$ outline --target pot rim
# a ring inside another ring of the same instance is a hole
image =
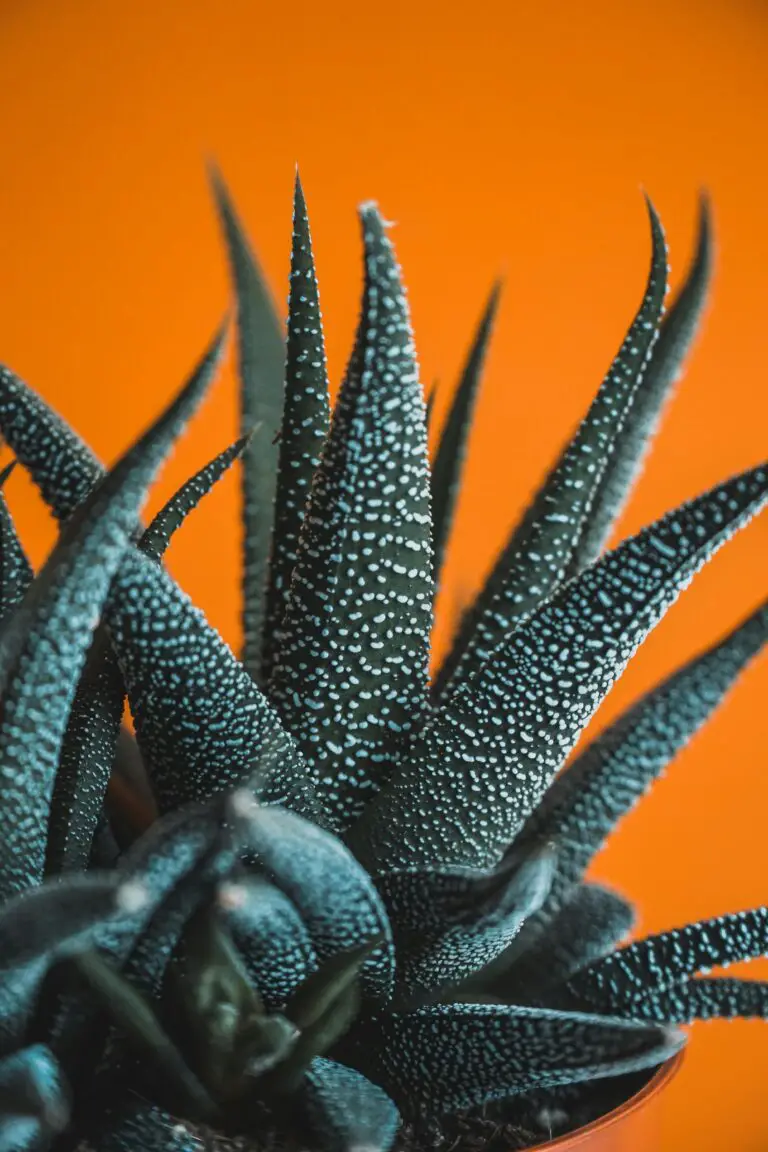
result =
[[[563,1149],[581,1144],[597,1132],[602,1132],[646,1104],[653,1097],[659,1094],[675,1076],[681,1068],[686,1049],[682,1050],[661,1065],[650,1080],[635,1094],[614,1109],[586,1125],[545,1143],[532,1146],[529,1152],[547,1152],[551,1149]]]

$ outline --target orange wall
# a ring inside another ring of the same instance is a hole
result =
[[[714,310],[622,530],[629,531],[727,474],[757,461],[768,447],[768,225],[766,218],[768,90],[768,6],[756,0],[551,1],[539,6],[513,0],[255,3],[251,0],[5,0],[0,15],[0,357],[36,385],[109,460],[155,413],[199,353],[227,303],[227,281],[203,174],[203,153],[215,153],[230,181],[277,292],[284,296],[293,165],[299,159],[312,213],[333,377],[339,378],[353,328],[359,278],[355,203],[375,195],[391,219],[408,280],[425,380],[451,381],[488,284],[500,269],[508,282],[450,572],[452,597],[473,586],[534,483],[589,400],[633,312],[645,274],[648,241],[639,185],[650,190],[667,224],[676,278],[689,254],[697,186],[710,186],[717,214],[719,255]],[[635,895],[648,930],[768,899],[765,822],[768,666],[751,670],[742,686],[601,859],[598,871]],[[665,1150],[768,1149],[768,1119],[761,1096],[768,1059],[768,1028],[759,1024],[699,1026],[685,1069],[665,1098]],[[719,555],[647,645],[603,711],[603,718],[755,604],[765,592],[767,518]],[[172,569],[230,640],[237,634],[237,489],[230,476],[173,547]],[[160,484],[153,503],[234,435],[233,391],[223,380]],[[38,559],[52,540],[50,525],[21,477],[13,477],[8,493]]]

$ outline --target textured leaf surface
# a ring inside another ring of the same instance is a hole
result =
[[[162,559],[174,533],[181,527],[187,517],[223,476],[235,461],[239,459],[249,443],[250,434],[240,438],[210,461],[186,482],[181,487],[161,509],[141,535],[139,547],[149,557],[158,561]]]
[[[329,402],[325,352],[318,289],[307,210],[300,180],[297,173],[295,187],[284,406],[279,446],[279,465],[274,520],[263,664],[264,679],[268,681],[271,674],[283,616],[288,599],[291,577],[297,560],[300,531],[314,475],[329,428]]]
[[[0,779],[5,794],[4,815],[10,829],[0,845],[0,892],[18,891],[41,878],[44,865],[48,814],[62,741],[76,685],[112,578],[129,542],[148,486],[171,445],[203,397],[218,362],[223,336],[218,336],[188,383],[159,419],[89,495],[64,530],[55,549],[2,634],[0,642],[0,685],[4,705],[0,734]]]
[[[636,803],[715,710],[743,668],[768,643],[768,601],[724,638],[674,673],[671,677],[648,693],[603,732],[552,785],[521,832],[520,851],[527,843],[536,846],[542,839],[557,845],[557,862],[555,879],[545,905],[526,931],[533,931],[556,912],[570,888],[579,880],[618,822]]]
[[[472,1107],[490,1100],[501,1099],[535,1088],[540,1089],[620,1074],[660,1063],[679,1049],[685,1039],[669,1030],[602,1017],[542,1009],[494,1005],[451,1004],[429,1007],[404,1015],[393,1013],[373,1019],[368,1037],[355,1050],[355,1065],[382,1087],[408,1117],[423,1109],[433,1115]]]
[[[104,473],[102,466],[88,447],[54,411],[9,369],[0,368],[0,431],[17,458],[30,473],[44,500],[59,521],[66,520],[85,499]]]
[[[319,1152],[387,1152],[393,1145],[399,1122],[399,1116],[393,1103],[381,1089],[350,1068],[323,1058],[316,1058],[306,1073],[300,1098],[301,1106],[313,1143]]]
[[[33,578],[33,571],[20,542],[7,506],[3,489],[6,481],[15,466],[14,461],[0,475],[0,623],[22,598]]]
[[[463,863],[486,868],[496,862],[517,834],[574,746],[581,731],[638,646],[705,561],[765,503],[768,492],[768,472],[759,468],[743,473],[677,509],[628,540],[558,592],[519,628],[473,680],[443,705],[425,725],[387,789],[371,804],[349,838],[356,853],[377,871],[422,864]]]
[[[501,285],[498,281],[491,292],[476,332],[443,428],[431,472],[434,564],[435,580],[439,584],[446,546],[450,533],[459,492],[470,431],[481,382],[486,355],[498,308]]]
[[[384,1000],[391,994],[394,970],[394,958],[390,926],[382,901],[370,878],[337,838],[287,810],[250,803],[246,795],[238,799],[238,808],[251,826],[250,841],[258,857],[276,885],[295,905],[302,917],[320,962],[380,937],[384,942],[363,965],[362,982],[364,994]]]
[[[125,697],[125,687],[119,665],[105,628],[101,626],[96,631],[75,696],[66,732],[52,800],[46,867],[49,873],[83,869],[86,865],[114,764]],[[141,536],[138,547],[155,561],[161,560],[175,531],[241,453],[247,441],[243,438],[220,454],[181,487],[162,508]]]
[[[239,952],[253,984],[269,1010],[281,1009],[304,980],[317,969],[317,961],[309,933],[296,906],[282,891],[262,877],[252,877],[223,886],[219,896],[221,914]]]
[[[500,555],[472,610],[468,612],[435,686],[438,693],[450,682],[459,685],[475,674],[492,651],[504,643],[508,633],[553,593],[565,576],[587,524],[590,507],[603,474],[631,408],[633,398],[647,368],[650,353],[657,336],[667,285],[666,250],[662,228],[652,205],[648,202],[652,242],[651,268],[641,306],[587,414],[540,489]]]
[[[261,648],[266,609],[266,585],[271,544],[278,468],[278,449],[275,438],[282,425],[285,339],[270,292],[221,176],[213,170],[211,178],[229,258],[237,305],[241,432],[246,435],[259,426],[262,431],[250,441],[244,453],[242,477],[244,547],[243,558],[243,594],[244,664],[257,680],[260,675]]]
[[[661,326],[658,339],[652,349],[650,362],[633,400],[629,416],[619,433],[615,447],[600,480],[587,520],[566,574],[573,575],[588,565],[600,554],[618,520],[642,466],[643,459],[662,416],[663,409],[680,374],[682,364],[696,336],[707,300],[712,268],[711,222],[707,197],[702,197],[695,255],[685,280]]]
[[[749,911],[724,915],[645,938],[614,952],[579,972],[567,985],[567,992],[580,1004],[599,1006],[600,1010],[631,1014],[636,1003],[644,1001],[650,1004],[657,993],[662,993],[691,977],[708,971],[715,966],[723,966],[768,954],[768,909],[761,907]]]
[[[342,387],[308,507],[270,692],[311,764],[323,800],[335,824],[345,827],[388,775],[403,736],[419,723],[425,709],[433,592],[425,416],[406,301],[393,251],[378,210],[368,205],[361,210],[365,263],[365,288],[355,349]]]
[[[105,618],[125,682],[142,750],[161,811],[169,811],[186,802],[203,800],[225,789],[245,783],[262,761],[274,767],[262,782],[262,798],[308,811],[314,810],[303,759],[269,703],[217,632],[161,567],[134,549],[127,554],[114,582]]]
[[[699,977],[660,991],[632,1005],[632,1013],[636,1018],[689,1024],[696,1020],[744,1018],[768,1018],[768,982],[763,981],[722,978],[712,979]]]
[[[514,856],[486,875],[465,869],[454,869],[432,874],[398,874],[377,878],[377,885],[388,907],[395,930],[395,950],[397,958],[397,988],[395,999],[398,1009],[427,1002],[440,992],[454,987],[487,965],[506,949],[526,919],[541,906],[548,892],[554,869],[554,854],[545,846],[540,852],[521,859]]]
[[[541,1000],[551,988],[566,981],[580,969],[611,951],[631,930],[635,919],[633,907],[615,892],[596,884],[583,884],[574,888],[558,911],[543,928],[532,934],[533,942],[527,940],[529,923],[537,921],[536,915],[524,924],[520,934],[506,954],[499,959],[500,971],[496,977],[484,980],[483,987],[504,999],[516,1003],[528,1003]]]
[[[63,1075],[51,1051],[44,1044],[35,1044],[0,1060],[0,1152],[43,1152],[65,1127],[69,1116],[69,1098]]]

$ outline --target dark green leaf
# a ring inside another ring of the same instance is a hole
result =
[[[242,437],[215,457],[188,480],[160,510],[142,534],[138,547],[148,556],[158,562],[162,559],[174,534],[200,502],[223,476],[234,462],[240,458],[251,439],[249,434]]]
[[[700,978],[688,980],[678,985],[657,992],[645,999],[633,1003],[631,1011],[635,1018],[687,1024],[698,1020],[744,1018],[768,1018],[768,982],[764,981],[718,978],[712,979]]]
[[[271,676],[283,617],[289,594],[291,577],[297,560],[299,538],[312,483],[329,426],[329,403],[325,353],[317,281],[305,200],[297,171],[295,187],[284,411],[279,444],[279,459],[262,672],[266,682]]]
[[[479,392],[486,355],[497,312],[502,283],[497,282],[493,287],[474,337],[445,422],[442,428],[438,447],[431,470],[431,486],[435,580],[439,585],[446,546],[450,533],[461,482],[469,435]]]
[[[241,956],[252,983],[269,1010],[281,1009],[307,977],[317,969],[317,961],[308,931],[295,905],[277,888],[262,877],[249,877],[225,885],[220,892],[218,902],[224,922]]]
[[[472,682],[456,693],[428,720],[387,789],[375,799],[349,837],[355,853],[376,871],[453,863],[492,867],[512,842],[572,750],[582,730],[634,652],[704,562],[763,506],[768,496],[768,471],[758,468],[735,477],[671,513],[612,551],[533,613],[484,664]]]
[[[104,474],[102,466],[88,447],[44,401],[7,368],[0,368],[0,431],[17,458],[30,473],[44,500],[59,521],[64,521],[77,509]]]
[[[345,827],[390,773],[405,735],[421,722],[425,709],[433,592],[425,416],[405,296],[394,254],[379,212],[370,204],[361,210],[366,269],[364,295],[355,350],[338,400],[307,510],[270,692],[312,766],[319,792],[335,826]]]
[[[211,180],[227,248],[237,304],[241,433],[246,434],[258,426],[262,433],[250,441],[244,454],[242,476],[244,545],[243,590],[244,663],[253,677],[259,679],[262,641],[266,608],[266,585],[271,544],[278,468],[278,449],[275,438],[282,425],[285,352],[284,334],[263,274],[253,253],[220,173],[211,169]]]
[[[647,370],[651,350],[656,339],[667,287],[666,248],[661,224],[651,204],[647,201],[651,225],[652,251],[650,271],[641,306],[610,369],[589,410],[508,541],[460,631],[436,681],[435,692],[440,695],[450,680],[455,688],[471,679],[485,660],[525,618],[561,584],[587,526],[589,510],[606,467],[615,449],[637,390]]]
[[[683,666],[619,717],[557,778],[527,822],[520,836],[520,851],[528,843],[536,846],[542,838],[558,846],[556,875],[550,895],[529,929],[544,923],[556,912],[571,887],[579,880],[618,822],[636,803],[677,754],[710,717],[740,672],[768,641],[768,601],[722,640]]]
[[[223,335],[219,334],[189,382],[158,420],[125,455],[70,518],[52,554],[2,633],[0,644],[0,686],[3,702],[0,751],[4,784],[4,815],[8,830],[0,843],[0,891],[8,895],[40,880],[45,860],[47,823],[53,788],[70,707],[91,639],[114,574],[131,539],[146,490],[168,450],[205,394],[220,357]]]
[[[566,981],[580,969],[610,952],[630,931],[634,922],[634,910],[630,904],[611,890],[595,884],[583,884],[574,888],[555,915],[541,926],[536,915],[524,924],[520,933],[508,950],[498,959],[498,969],[491,967],[479,976],[479,986],[504,1000],[515,1003],[529,1003],[544,1000],[549,990]]]
[[[29,586],[33,577],[33,571],[20,542],[7,506],[3,489],[8,478],[15,467],[15,460],[0,473],[0,623],[19,602]]]
[[[617,1075],[657,1065],[679,1050],[685,1038],[672,1030],[605,1017],[525,1007],[455,1003],[421,1009],[405,1015],[393,1013],[374,1018],[354,1049],[354,1065],[384,1088],[408,1118],[426,1110],[431,1115],[457,1111],[528,1091]]]
[[[567,985],[567,994],[577,1004],[597,1007],[601,1010],[630,1015],[639,1001],[650,1005],[657,994],[666,992],[691,977],[708,971],[715,966],[722,966],[768,954],[768,908],[760,907],[744,912],[724,915],[645,938],[616,951],[581,970]]]
[[[239,792],[234,802],[248,828],[247,836],[260,861],[277,887],[293,902],[301,915],[321,964],[370,940],[380,939],[384,942],[363,963],[362,982],[364,994],[385,1001],[391,993],[394,967],[391,932],[385,909],[371,879],[338,839],[295,814],[280,808],[255,804],[246,792]]]
[[[217,632],[161,567],[134,549],[126,555],[115,578],[106,611],[106,622],[126,685],[140,745],[162,813],[191,801],[199,801],[249,780],[259,761],[268,761],[272,772],[262,782],[262,799],[287,804],[303,812],[315,812],[304,762],[277,714]]]
[[[699,228],[694,258],[686,278],[661,326],[659,337],[651,351],[651,359],[640,386],[635,394],[630,413],[620,432],[613,452],[602,475],[585,525],[565,577],[578,573],[600,554],[621,514],[625,503],[642,466],[643,457],[659,424],[665,404],[681,372],[681,366],[697,334],[708,295],[712,266],[711,222],[708,199],[703,195],[700,204]]]

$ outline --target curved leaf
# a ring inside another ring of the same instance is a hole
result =
[[[309,933],[296,907],[286,895],[264,878],[255,876],[225,884],[219,893],[218,904],[223,920],[240,954],[251,981],[269,1011],[281,1009],[306,978],[317,969],[317,961]]]
[[[445,422],[442,428],[438,447],[431,470],[431,486],[435,582],[439,584],[446,546],[450,533],[461,481],[469,435],[482,377],[487,351],[497,312],[501,290],[501,282],[497,281],[493,286],[471,345]]]
[[[552,889],[540,913],[526,927],[526,932],[534,932],[556,912],[571,887],[577,883],[618,822],[636,803],[677,754],[710,717],[745,666],[768,643],[768,600],[723,639],[689,662],[639,700],[593,741],[565,772],[556,779],[527,822],[518,841],[522,853],[527,843],[535,847],[542,839],[557,845],[557,868]]]
[[[619,434],[615,448],[603,473],[582,534],[565,576],[576,575],[600,554],[621,514],[627,498],[642,467],[643,459],[662,417],[664,407],[681,372],[681,366],[697,334],[707,299],[712,269],[711,220],[708,199],[704,194],[700,202],[698,233],[694,257],[685,280],[661,325],[658,339],[652,349],[650,361],[633,401],[629,415]]]
[[[274,883],[293,903],[300,913],[320,962],[374,940],[384,941],[365,962],[362,969],[362,984],[365,995],[385,1001],[391,993],[394,971],[394,960],[391,931],[385,909],[371,879],[337,838],[285,809],[256,805],[249,793],[239,792],[233,802],[239,815],[249,828],[249,842]]]
[[[142,534],[138,546],[143,553],[158,562],[162,559],[174,534],[181,526],[186,518],[224,475],[234,462],[240,458],[248,445],[251,433],[239,439],[212,459],[179,488],[160,510]]]
[[[492,652],[505,643],[508,635],[562,583],[588,524],[590,508],[608,462],[616,450],[618,439],[631,411],[632,402],[646,372],[652,347],[657,337],[667,286],[666,248],[661,224],[651,203],[647,200],[651,228],[652,250],[650,271],[641,306],[586,416],[544,482],[496,562],[472,609],[468,613],[436,681],[435,690],[438,696],[451,681],[453,691],[474,676]]]
[[[712,979],[701,978],[688,980],[678,985],[660,991],[632,1005],[632,1013],[636,1018],[688,1024],[698,1020],[744,1018],[768,1019],[768,982],[764,981],[721,978]]]
[[[41,879],[45,860],[47,822],[62,742],[77,682],[113,576],[130,541],[146,490],[170,447],[205,394],[219,358],[224,338],[220,333],[184,389],[148,431],[134,445],[72,515],[50,557],[0,637],[0,689],[4,703],[0,733],[0,773],[5,791],[4,816],[9,830],[0,843],[0,892],[15,892]]]
[[[266,607],[266,586],[274,516],[273,510],[278,470],[278,448],[275,438],[282,425],[285,352],[284,334],[266,281],[251,248],[221,175],[211,167],[210,177],[227,249],[237,306],[238,351],[240,386],[240,430],[243,435],[260,426],[263,433],[250,441],[244,453],[242,475],[244,548],[243,557],[243,595],[244,663],[254,678],[259,679],[262,641]]]
[[[650,1004],[658,993],[663,993],[695,975],[708,972],[714,966],[723,966],[768,954],[768,908],[760,908],[716,917],[642,939],[613,952],[580,971],[566,986],[567,995],[580,1005],[594,1005],[602,1011],[616,1011],[620,1014],[631,1014],[636,1003],[643,1001]]]
[[[30,473],[46,504],[60,522],[67,520],[81,504],[104,474],[104,469],[90,449],[51,408],[9,369],[0,366],[0,432],[18,459]]]
[[[482,868],[493,865],[512,842],[575,745],[582,730],[635,651],[697,571],[729,537],[764,505],[768,496],[768,472],[762,466],[737,476],[677,509],[628,540],[559,591],[524,622],[473,679],[431,715],[386,789],[373,801],[349,836],[355,853],[376,871],[430,864],[464,863]]]

